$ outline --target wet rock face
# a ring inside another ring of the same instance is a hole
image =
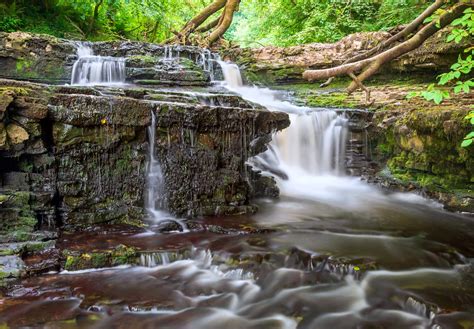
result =
[[[126,58],[126,82],[144,85],[177,86],[208,86],[210,82],[209,74],[196,64],[202,61],[203,51],[196,47],[183,47],[179,46],[167,47],[139,42],[98,42],[90,45],[96,55]],[[71,82],[72,67],[77,58],[77,50],[78,42],[56,38],[51,36],[37,35],[22,32],[6,33],[0,32],[0,67],[1,77],[6,78],[56,84],[62,84]]]
[[[5,234],[24,236],[27,241],[31,233],[38,229],[54,229],[59,226],[82,227],[90,224],[114,221],[126,222],[140,219],[142,194],[144,184],[146,137],[144,131],[150,120],[150,104],[131,99],[115,99],[102,96],[79,95],[80,89],[73,91],[77,94],[65,94],[63,89],[34,84],[0,80],[0,88],[10,101],[6,108],[1,123],[4,138],[0,152],[1,163],[0,194],[7,200],[3,205],[4,220],[8,222]],[[23,240],[14,236],[13,240]]]
[[[164,103],[157,106],[157,137],[159,156],[161,160],[168,192],[168,205],[176,214],[189,216],[223,214],[238,214],[254,212],[256,208],[249,204],[249,197],[253,193],[249,178],[250,172],[245,163],[248,158],[263,151],[265,146],[258,143],[261,138],[267,140],[273,131],[279,130],[289,125],[288,116],[282,113],[270,112],[264,109],[243,109],[228,107],[212,107],[204,105],[183,107],[186,111],[173,111],[171,106]]]
[[[421,190],[428,196],[438,200],[444,204],[447,209],[458,211],[474,212],[473,178],[474,174],[474,150],[470,148],[462,148],[459,143],[470,130],[467,120],[462,120],[469,112],[469,107],[457,106],[444,108],[391,110],[378,112],[374,115],[373,124],[369,132],[369,142],[373,146],[371,153],[382,169],[385,165],[388,170],[382,170],[374,180],[391,189],[407,191],[414,190]]]
[[[250,203],[250,198],[257,194],[251,183],[256,173],[251,174],[244,162],[250,157],[264,151],[272,133],[290,125],[286,114],[268,111],[226,93],[197,93],[138,88],[117,89],[51,86],[0,79],[3,115],[0,123],[1,195],[2,207],[0,217],[3,221],[5,241],[29,240],[37,229],[78,228],[103,223],[141,223],[144,218],[143,207],[148,146],[146,129],[151,123],[151,111],[157,116],[156,150],[165,175],[167,207],[170,211],[181,216],[248,213],[256,210]]]

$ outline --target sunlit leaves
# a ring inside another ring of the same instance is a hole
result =
[[[440,104],[444,99],[449,99],[450,95],[448,91],[439,89],[435,87],[435,84],[430,84],[427,89],[423,91],[413,92],[408,93],[407,96],[408,99],[416,97],[421,97],[427,100],[428,101],[432,101],[436,103],[436,104]]]
[[[466,148],[474,143],[474,131],[471,131],[470,133],[465,136],[463,142],[462,140],[461,146]],[[465,120],[469,120],[470,124],[474,126],[474,111],[471,111],[465,118]]]
[[[361,0],[355,1],[333,0],[326,1],[314,0],[242,0],[240,12],[235,16],[235,24],[228,33],[227,37],[244,46],[256,47],[263,45],[269,45],[288,46],[316,42],[334,42],[349,34],[360,31],[374,31],[382,29],[388,29],[400,24],[408,23],[430,4],[414,0],[393,0],[383,1]]]
[[[442,74],[438,76],[438,84],[443,86],[446,85],[451,85],[455,94],[464,93],[470,93],[472,88],[474,88],[474,79],[470,78],[466,80],[462,80],[464,76],[470,75],[474,67],[474,47],[470,46],[464,52],[469,54],[464,58],[462,54],[458,58],[457,62],[450,67],[450,71]],[[463,16],[454,20],[451,25],[457,27],[452,29],[446,41],[459,43],[465,39],[474,36],[474,12],[472,8],[468,8],[463,12]],[[418,97],[422,97],[437,104],[441,103],[444,99],[449,98],[449,91],[436,89],[433,83],[425,91],[408,93],[407,98]],[[438,19],[439,12],[437,12],[424,22],[429,22]]]

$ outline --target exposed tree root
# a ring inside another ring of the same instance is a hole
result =
[[[179,32],[174,32],[175,36],[165,41],[166,44],[176,43],[183,44],[196,44],[202,46],[208,47],[220,39],[228,29],[232,22],[234,13],[237,11],[241,0],[215,0],[189,21],[184,26]],[[203,25],[210,17],[224,9],[221,15],[207,24]]]

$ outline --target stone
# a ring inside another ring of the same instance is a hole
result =
[[[23,96],[21,97],[16,97],[14,103],[16,109],[15,114],[31,119],[37,120],[41,120],[47,117],[48,111],[48,107],[44,104],[44,100],[28,97]]]
[[[0,122],[0,150],[8,148],[7,147],[7,133],[4,125],[5,124]]]
[[[0,257],[0,284],[3,285],[5,284],[5,280],[9,279],[18,278],[20,277],[24,268],[24,263],[19,256],[12,255],[10,256],[4,256]]]
[[[9,105],[10,105],[14,98],[14,92],[12,91],[7,91],[9,90],[1,92],[0,93],[0,120],[3,120],[5,113]]]
[[[28,140],[29,136],[28,132],[23,128],[13,123],[11,123],[6,127],[6,131],[8,136],[9,141],[11,145],[15,145],[23,143]]]

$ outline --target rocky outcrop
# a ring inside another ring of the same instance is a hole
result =
[[[376,112],[374,116],[373,126],[370,132],[371,143],[374,147],[372,154],[377,161],[388,169],[380,171],[376,180],[388,188],[400,190],[421,190],[428,196],[441,201],[447,209],[474,213],[474,149],[461,147],[460,142],[470,129],[467,120],[462,120],[469,112],[469,108],[454,107],[448,108],[388,110]]]
[[[0,32],[0,67],[1,77],[5,78],[47,82],[52,83],[62,83],[70,81],[71,72],[72,66],[76,58],[75,53],[75,45],[71,42],[66,42],[51,36],[43,35],[35,35],[22,32],[6,33]]]
[[[111,42],[86,43],[93,51],[95,55],[126,58],[126,82],[145,85],[176,86],[208,86],[210,82],[209,73],[204,71],[197,63],[204,65],[216,65],[205,62],[211,54],[197,47],[179,46],[163,46],[140,42]],[[0,32],[0,67],[1,77],[11,79],[57,84],[70,83],[73,65],[78,58],[76,52],[79,42],[61,39],[46,35],[38,35],[22,32],[6,33]]]
[[[146,129],[151,123],[151,111],[157,116],[157,147],[166,182],[166,198],[169,210],[174,213],[185,216],[245,213],[255,211],[249,200],[253,192],[248,177],[247,158],[264,150],[272,132],[285,128],[289,123],[287,115],[259,108],[231,95],[219,94],[220,103],[216,106],[205,104],[206,94],[193,94],[138,88],[130,88],[125,90],[64,87],[59,87],[0,80],[0,88],[8,100],[2,121],[1,178],[2,197],[8,201],[1,210],[5,213],[5,220],[24,232],[33,232],[35,228],[64,226],[71,227],[84,227],[92,224],[117,222],[124,223],[142,222],[144,215],[142,211],[148,144]],[[11,207],[4,207],[13,201]]]
[[[231,59],[239,64],[243,70],[248,81],[254,83],[275,84],[303,82],[302,73],[308,69],[321,69],[333,67],[341,64],[348,59],[358,55],[376,46],[391,36],[389,32],[360,32],[348,36],[335,43],[328,44],[318,43],[287,47],[235,48],[225,52],[223,56]],[[466,44],[447,43],[445,41],[448,31],[442,30],[429,39],[419,48],[407,54],[392,62],[385,68],[385,72],[390,71],[398,73],[407,72],[427,73],[431,74],[435,71],[444,71],[448,69],[466,46]]]
[[[156,155],[161,164],[166,187],[163,196],[167,210],[179,216],[222,215],[251,213],[256,210],[250,199],[260,195],[279,195],[274,179],[264,179],[245,164],[248,158],[265,150],[274,132],[289,126],[287,114],[266,110],[222,89],[210,87],[209,53],[193,47],[167,48],[149,44],[110,42],[90,45],[98,55],[125,57],[127,81],[131,83],[113,87],[98,86],[94,87],[69,86],[61,83],[70,81],[72,66],[77,57],[75,43],[66,40],[22,33],[0,34],[0,284],[23,275],[57,269],[60,256],[53,247],[59,231],[83,229],[102,224],[120,224],[143,225],[147,217],[143,210],[149,147],[147,129],[151,124],[152,112],[156,117]],[[117,264],[114,257],[123,257],[115,253],[109,259],[111,265]],[[169,53],[180,51],[180,57],[170,57]],[[172,89],[168,86],[187,86],[187,89]]]

